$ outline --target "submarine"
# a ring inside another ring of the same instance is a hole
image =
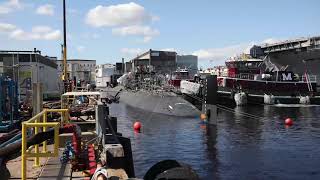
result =
[[[112,95],[117,97],[115,98],[120,100],[119,102],[136,109],[143,110],[144,112],[153,113],[159,115],[163,115],[175,117],[183,117],[188,118],[199,117],[201,112],[192,104],[186,100],[180,95],[174,92],[170,87],[163,85],[164,83],[159,80],[158,76],[151,78],[149,78],[146,83],[146,78],[131,78],[134,77],[130,74],[125,74],[118,79],[118,85],[112,88],[112,92],[116,92]]]

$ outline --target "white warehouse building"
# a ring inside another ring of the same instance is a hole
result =
[[[116,68],[117,67],[113,64],[101,64],[96,66],[96,72],[95,70],[96,76],[96,86],[99,87],[107,87],[109,83],[110,85],[111,83],[111,76],[115,74]]]
[[[67,72],[70,79],[76,79],[76,81],[81,81],[83,85],[84,86],[89,83],[95,83],[95,74],[96,60],[92,60],[74,59],[68,59],[67,64]],[[63,72],[63,60],[57,60],[58,70],[61,75]]]

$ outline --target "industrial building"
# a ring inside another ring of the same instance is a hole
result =
[[[190,77],[192,77],[197,73],[198,69],[198,57],[193,55],[177,55],[177,58],[176,65],[178,69],[187,69],[189,73]]]
[[[97,64],[95,73],[96,75],[96,86],[99,87],[107,87],[111,82],[111,77],[115,72],[115,67],[117,67],[113,64],[100,64],[102,65],[98,65]]]
[[[31,97],[33,83],[42,83],[42,90],[45,97],[55,96],[60,93],[60,80],[59,75],[57,69],[57,64],[53,61],[41,55],[41,51],[34,49],[34,51],[0,51],[0,75],[3,77],[8,77],[14,80],[18,85],[18,92],[20,100],[24,100],[26,96]]]
[[[91,83],[95,83],[95,76],[96,78],[95,72],[96,64],[96,60],[73,59],[72,59],[68,59],[67,64],[67,69],[68,77],[71,79],[75,79],[78,83],[79,79],[81,82],[81,86],[83,87],[87,85],[85,84]],[[63,60],[57,60],[56,62],[58,66],[59,75],[63,73]]]
[[[95,70],[96,76],[96,85],[98,88],[116,85],[117,81],[116,80],[124,73],[125,69],[125,64],[123,63],[110,64],[108,63],[109,64],[105,64],[97,65],[96,68],[96,72]]]
[[[176,70],[176,58],[177,54],[176,52],[166,51],[158,51],[150,49],[150,50],[142,54],[131,60],[132,64],[133,64],[134,72],[141,71],[149,71],[147,70],[153,71],[160,74],[170,74]]]

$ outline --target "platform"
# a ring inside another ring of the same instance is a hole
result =
[[[48,159],[48,160],[44,166],[42,171],[40,174],[38,179],[41,180],[61,180],[80,179],[89,179],[88,177],[84,177],[82,174],[82,172],[72,172],[70,163],[64,164],[61,163],[59,158],[62,154],[63,153],[63,149],[59,149],[59,157],[53,157]]]

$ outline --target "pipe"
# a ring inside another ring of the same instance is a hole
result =
[[[1,148],[2,148],[8,145],[17,141],[17,140],[21,140],[22,136],[22,134],[20,133],[18,134],[17,134],[13,137],[7,141],[1,144],[0,147]]]
[[[16,157],[12,157],[12,155],[13,155],[20,152],[22,147],[22,143],[21,142],[17,142],[9,145],[0,149],[0,159],[2,159],[2,162],[6,162]],[[74,138],[76,143],[73,143],[75,148],[79,154],[80,152],[81,138],[80,140],[81,132],[80,127],[77,125],[71,124],[73,125],[65,125],[64,127],[60,128],[59,129],[59,134],[68,133],[74,133],[75,138]],[[37,144],[39,144],[46,140],[51,139],[54,137],[54,129],[50,129],[45,132],[41,132],[27,139],[27,149],[31,146]]]
[[[14,130],[2,136],[0,136],[0,144],[1,144],[10,139],[14,136],[19,133],[19,130],[17,129]]]

